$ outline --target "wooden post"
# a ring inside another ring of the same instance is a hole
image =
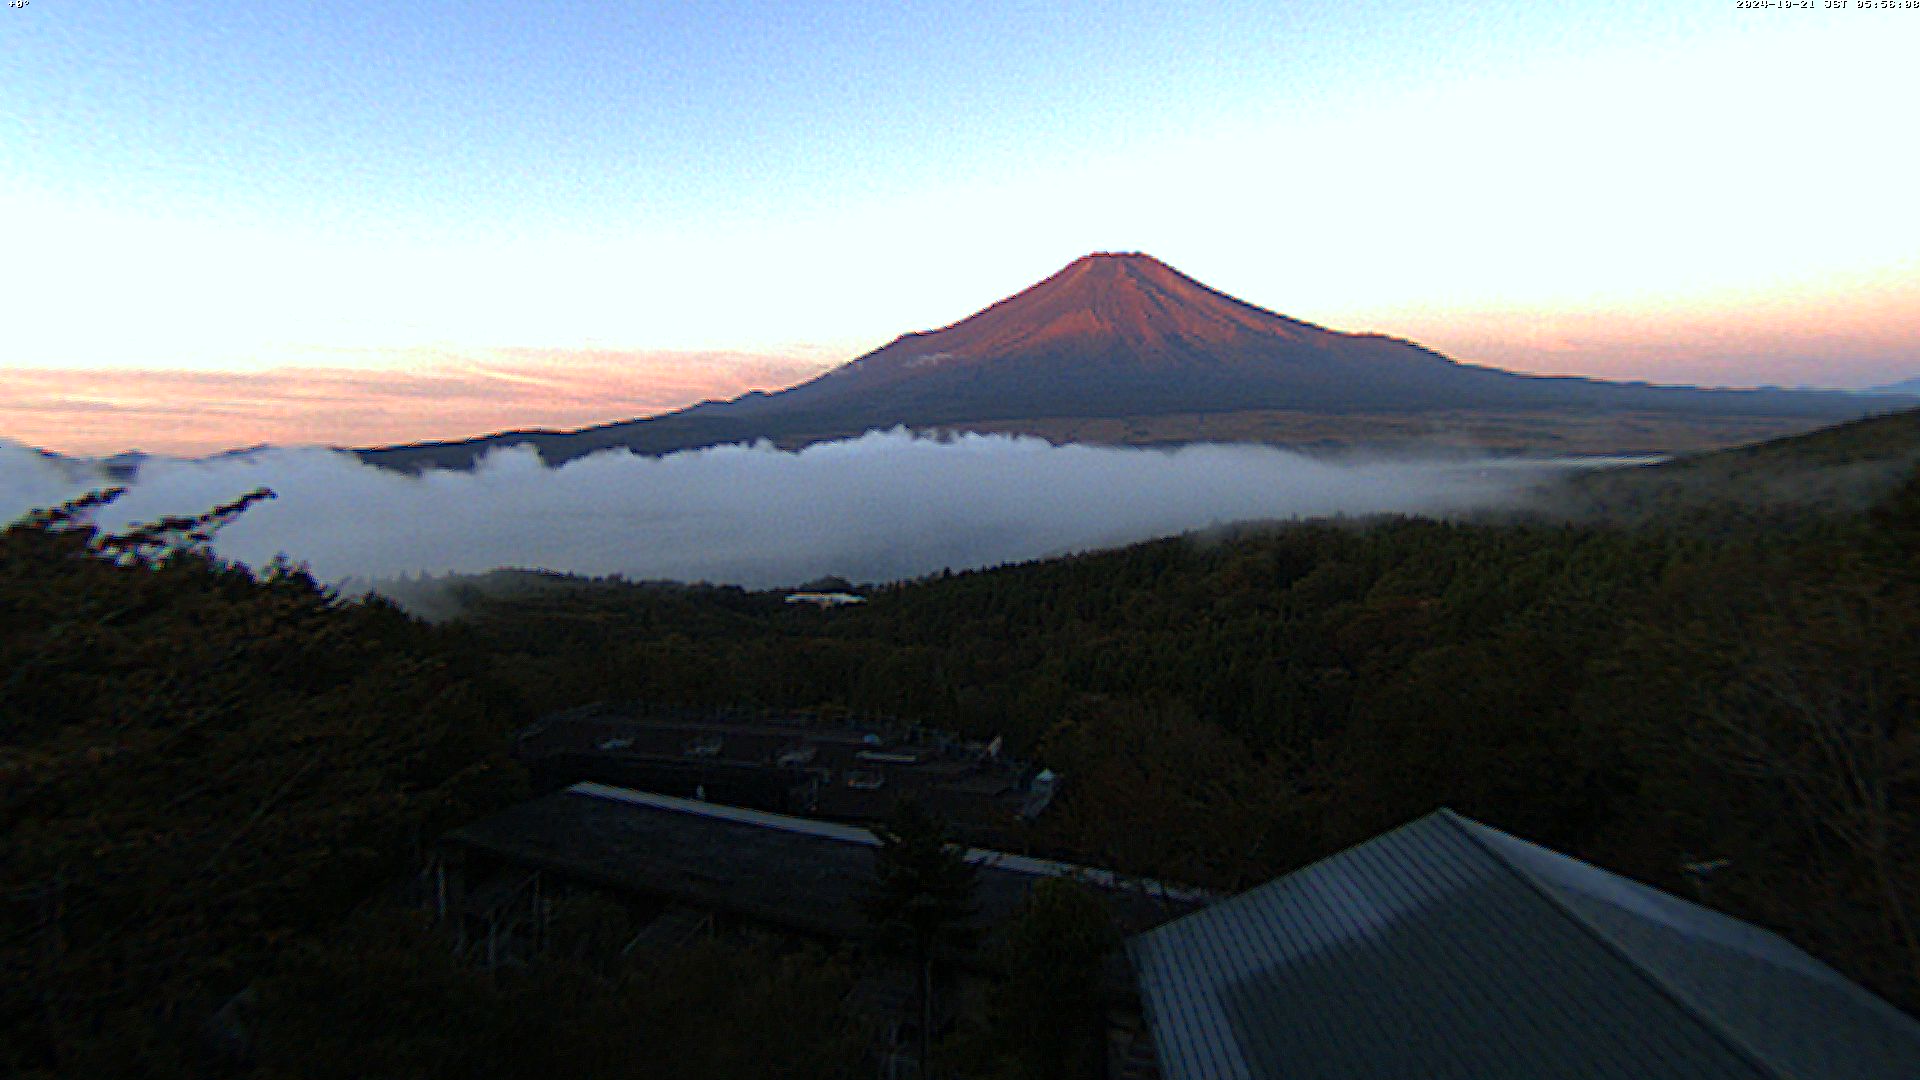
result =
[[[932,959],[930,951],[922,963],[921,993],[922,1019],[920,1034],[920,1073],[923,1078],[929,1075],[929,1065],[933,1011],[932,1002]]]

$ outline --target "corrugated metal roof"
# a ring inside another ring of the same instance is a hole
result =
[[[567,792],[661,809],[873,847],[881,842],[866,828],[630,789],[588,781],[569,786]],[[1108,870],[994,850],[970,847],[965,850],[964,860],[979,866],[1044,877],[1068,877],[1108,889],[1131,889],[1147,895],[1185,903],[1200,904],[1218,900],[1218,895],[1204,890],[1147,879],[1131,878]]]
[[[617,890],[652,895],[812,933],[854,937],[867,929],[858,899],[872,872],[875,837],[866,829],[586,782],[519,805],[449,832],[444,840],[524,865],[541,867]],[[1038,876],[1076,876],[1105,889],[1122,926],[1140,929],[1193,909],[1199,903],[1180,888],[1122,878],[1081,867],[981,849],[967,849],[966,858],[977,866],[976,895],[981,925],[997,924],[1017,910]]]
[[[1920,1025],[1776,936],[1442,810],[1312,866],[1135,938],[1129,946],[1168,1080],[1192,1078],[1647,1078],[1920,1078]]]
[[[568,792],[637,805],[677,811],[714,819],[748,824],[868,846],[879,846],[879,841],[869,830],[859,827],[659,794],[583,780],[570,786]]]
[[[1781,1072],[1803,1080],[1845,1080],[1874,1074],[1862,1071],[1864,1062],[1900,1063],[1899,1076],[1920,1079],[1920,1023],[1773,933],[1455,815],[1454,821],[1549,893],[1551,898],[1711,1024],[1767,1063],[1792,1067]]]

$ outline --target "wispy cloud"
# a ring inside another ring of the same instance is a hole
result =
[[[820,371],[833,360],[798,349],[793,355],[605,349],[502,348],[476,352],[447,350],[335,351],[335,361],[251,371],[64,369],[0,369],[0,436],[62,452],[99,455],[134,448],[160,453],[194,455],[262,443],[355,446],[465,437],[508,429],[535,427],[572,428],[658,413],[710,398],[790,385]]]

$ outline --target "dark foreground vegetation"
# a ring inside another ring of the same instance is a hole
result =
[[[207,559],[194,545],[231,507],[115,544],[73,512],[47,513],[0,536],[0,1075],[204,1075],[243,1068],[215,1048],[244,1037],[257,1075],[513,1076],[558,1067],[583,1076],[841,1075],[858,1058],[862,1034],[843,1011],[853,959],[765,943],[713,941],[641,971],[608,956],[619,914],[579,905],[547,958],[509,972],[459,966],[398,896],[423,843],[525,793],[506,751],[510,731],[541,711],[601,698],[886,712],[977,737],[998,734],[1068,776],[1060,802],[1037,824],[1032,847],[1155,877],[1226,889],[1253,885],[1442,806],[1771,927],[1909,1009],[1920,1008],[1920,867],[1912,858],[1920,767],[1920,478],[1908,468],[1838,504],[1749,506],[1724,476],[1690,495],[1590,490],[1579,523],[1390,521],[1253,529],[881,588],[860,608],[797,611],[775,593],[546,578],[505,595],[469,588],[462,618],[431,627],[380,601],[344,604],[287,565],[251,572]],[[1009,986],[945,1056],[1009,1075],[1058,1067],[1021,996],[1058,999],[1042,975]]]

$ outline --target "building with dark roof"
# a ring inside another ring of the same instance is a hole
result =
[[[863,827],[583,781],[451,831],[437,845],[425,880],[441,920],[450,927],[459,954],[487,966],[515,963],[544,950],[556,901],[583,891],[617,898],[639,929],[621,953],[667,950],[699,934],[734,930],[767,931],[829,943],[856,942],[872,934],[860,900],[873,877],[879,838]],[[975,869],[973,928],[980,939],[962,965],[977,974],[997,956],[996,942],[1038,882],[1058,876],[1089,885],[1123,933],[1137,933],[1220,899],[1208,892],[1051,860],[969,846],[963,856]],[[1109,1053],[1148,1053],[1128,971],[1116,950],[1102,976],[1105,994],[1119,1004],[1110,1012]],[[856,991],[857,1007],[897,1035],[910,993],[883,974],[868,973]],[[883,1035],[882,1057],[896,1051]]]
[[[913,798],[972,842],[1017,847],[1023,825],[1046,809],[1059,785],[1056,774],[1004,753],[1000,739],[978,742],[891,718],[826,718],[813,713],[765,710],[698,710],[631,704],[595,704],[547,716],[518,735],[515,753],[547,788],[591,781],[791,815],[856,824],[884,822],[902,798]]]
[[[828,608],[862,604],[866,602],[866,597],[842,591],[823,592],[815,591],[802,591],[787,595],[784,602],[790,605],[809,604],[823,608]]]
[[[1920,1023],[1771,933],[1443,810],[1284,877],[1140,935],[1128,943],[1163,1075],[1170,1080],[1430,1078],[1726,1078],[1730,1080],[1910,1080],[1920,1076]]]
[[[576,885],[613,894],[667,914],[691,909],[738,923],[828,940],[860,938],[868,931],[858,898],[872,875],[877,838],[865,828],[584,782],[451,831],[442,839],[436,865],[436,902],[445,918],[467,924],[465,938],[496,954],[520,944],[500,939],[526,936],[540,909],[536,897]],[[976,868],[976,925],[987,933],[1016,912],[1036,881],[1061,875],[1086,882],[1106,896],[1122,928],[1136,932],[1193,910],[1214,897],[1207,893],[1066,863],[971,847],[964,855]]]

